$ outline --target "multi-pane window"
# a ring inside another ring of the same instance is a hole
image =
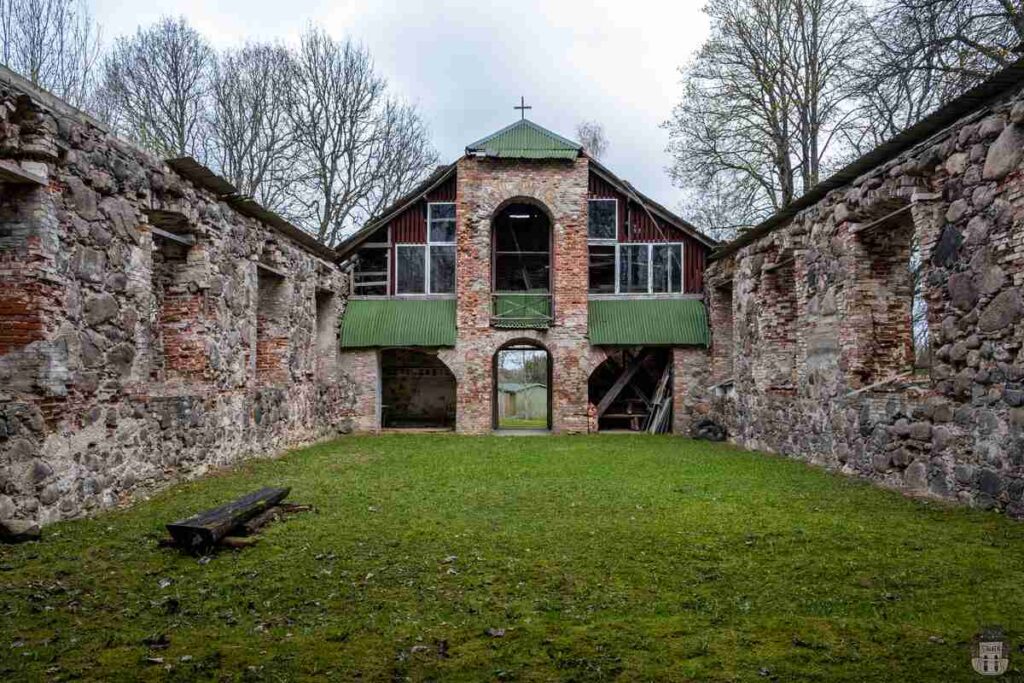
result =
[[[396,246],[396,294],[449,294],[455,292],[455,203],[428,203],[427,208],[427,244],[404,244]]]
[[[654,244],[621,244],[617,246],[618,258],[617,293],[683,293],[683,245],[676,243],[656,243]],[[597,291],[592,287],[591,292]]]

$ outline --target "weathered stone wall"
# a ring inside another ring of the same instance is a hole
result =
[[[344,278],[324,255],[229,207],[214,194],[183,179],[162,162],[111,136],[100,126],[42,94],[0,78],[0,159],[45,177],[45,185],[0,183],[0,518],[32,518],[46,522],[111,506],[138,487],[194,475],[249,455],[264,455],[347,428],[358,395],[350,382],[338,374],[336,332]],[[159,236],[151,229],[158,225],[196,239],[190,248]]]
[[[985,507],[1001,507],[1016,515],[1024,514],[1024,332],[1021,288],[1024,283],[1024,172],[1024,102],[1018,94],[989,105],[822,199],[771,233],[710,266],[706,278],[713,333],[712,384],[732,377],[734,386],[705,392],[703,407],[726,425],[733,440],[744,446],[787,454],[890,485]],[[913,284],[907,267],[918,252],[932,368],[909,374],[914,356],[910,333]]]

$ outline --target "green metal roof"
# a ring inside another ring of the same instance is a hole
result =
[[[701,300],[693,299],[609,299],[590,301],[588,307],[588,330],[591,345],[709,345],[709,332],[705,306]]]
[[[454,299],[355,299],[348,302],[342,319],[340,344],[342,348],[355,348],[409,346],[429,347],[454,346],[456,339],[456,308]]]
[[[488,157],[539,159],[575,159],[581,152],[581,145],[566,139],[526,119],[523,119],[466,147],[466,153],[470,155],[483,154]]]

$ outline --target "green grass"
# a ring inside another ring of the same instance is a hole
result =
[[[547,418],[528,418],[502,417],[499,421],[499,428],[504,429],[524,429],[539,430],[547,429]]]
[[[970,638],[985,624],[1002,624],[1014,645],[1013,670],[1020,676],[1024,635],[1024,525],[993,514],[918,502],[788,460],[665,436],[620,435],[518,439],[430,434],[346,438],[176,487],[126,510],[46,528],[44,542],[0,548],[0,680],[438,680],[979,681],[969,666]],[[220,552],[207,563],[156,545],[164,524],[267,484],[292,486],[291,501],[313,503],[320,509],[268,527],[255,548]],[[166,649],[149,649],[143,640],[163,634],[171,641]],[[487,629],[505,629],[503,637],[488,636]]]

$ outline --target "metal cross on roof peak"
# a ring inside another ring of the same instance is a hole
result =
[[[525,111],[532,109],[532,106],[525,105],[525,100],[523,96],[521,96],[521,101],[519,106],[515,106],[513,109],[520,110],[521,114],[521,119],[525,119]]]

